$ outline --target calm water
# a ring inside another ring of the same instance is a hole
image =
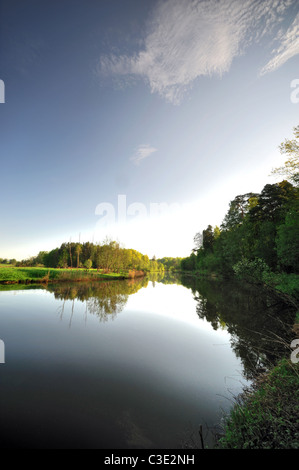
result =
[[[276,355],[283,354],[283,346],[273,340],[272,331],[283,336],[280,317],[291,322],[294,314],[269,296],[235,284],[182,279],[177,284],[165,278],[160,282],[143,279],[136,281],[112,281],[93,284],[78,284],[0,291],[0,338],[5,342],[5,364],[0,364],[0,441],[2,447],[32,448],[173,449],[200,447],[198,436],[199,424],[203,425],[206,445],[213,446],[213,437],[223,415],[232,406],[234,398],[250,380],[255,371]]]

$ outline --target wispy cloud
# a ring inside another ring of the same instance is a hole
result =
[[[139,165],[141,161],[148,157],[153,153],[157,151],[157,149],[147,144],[143,145],[140,145],[133,156],[130,159],[134,164]]]
[[[233,59],[242,54],[249,45],[260,40],[282,21],[289,6],[298,0],[228,0],[163,0],[158,3],[149,22],[142,50],[131,56],[125,55],[107,55],[100,58],[98,71],[102,74],[114,75],[120,77],[141,77],[148,83],[152,93],[157,93],[172,103],[179,103],[186,90],[191,86],[198,77],[216,75],[220,76],[230,69]],[[281,47],[272,63],[268,63],[269,70],[294,53],[294,36],[297,30],[295,24],[283,39]]]
[[[277,69],[285,63],[290,59],[299,53],[299,13],[298,13],[290,27],[287,30],[285,34],[281,32],[279,39],[280,43],[279,47],[273,50],[273,56],[271,60],[265,65],[261,71],[262,75],[266,73],[271,72]]]

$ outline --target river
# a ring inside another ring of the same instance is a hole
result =
[[[199,429],[201,425],[205,447],[213,447],[215,437],[221,428],[223,418],[233,405],[236,397],[251,381],[257,371],[266,368],[270,361],[283,354],[289,340],[288,332],[295,313],[268,293],[238,283],[182,277],[157,276],[137,280],[51,285],[47,287],[17,286],[2,287],[0,294],[0,338],[5,344],[5,363],[0,365],[0,440],[2,448],[168,449],[201,448]]]

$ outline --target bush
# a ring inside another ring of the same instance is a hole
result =
[[[246,258],[244,258],[233,266],[233,270],[235,274],[238,278],[243,279],[250,281],[254,281],[260,283],[272,284],[274,280],[274,273],[272,273],[269,267],[263,259],[257,258],[251,261]]]

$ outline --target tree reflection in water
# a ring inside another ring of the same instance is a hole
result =
[[[296,311],[292,306],[288,305],[272,293],[262,289],[235,281],[223,281],[199,278],[192,276],[181,276],[176,273],[152,273],[147,277],[118,281],[114,280],[91,283],[81,283],[49,285],[48,290],[54,293],[55,298],[62,300],[61,315],[63,315],[65,302],[69,300],[73,300],[70,325],[74,309],[75,300],[86,303],[86,318],[88,313],[95,315],[103,322],[113,319],[123,310],[128,300],[129,295],[135,293],[142,287],[147,287],[149,280],[154,287],[156,282],[161,282],[165,284],[180,284],[191,290],[196,303],[196,312],[199,318],[208,321],[214,329],[226,329],[230,335],[231,347],[242,362],[244,376],[247,380],[251,380],[261,371],[266,369],[276,363],[281,358],[290,355],[290,345],[293,338],[292,326],[294,322]]]
[[[72,301],[72,317],[74,310],[75,300],[86,304],[85,314],[89,313],[97,316],[101,322],[112,320],[123,310],[128,300],[129,295],[136,293],[140,288],[148,286],[148,278],[137,278],[139,279],[121,280],[113,280],[90,283],[66,283],[48,286],[48,290],[54,294],[55,298],[63,301],[60,314],[62,318],[64,311],[65,303],[68,299]]]
[[[180,281],[184,286],[192,290],[193,295],[197,303],[196,310],[199,318],[208,320],[215,330],[221,328],[227,330],[231,336],[231,345],[237,357],[241,359],[244,369],[244,375],[249,381],[258,373],[276,363],[281,358],[290,355],[290,344],[293,338],[292,326],[294,323],[296,311],[293,306],[288,305],[274,294],[264,289],[234,281],[224,281],[201,279],[193,277],[183,276]]]

